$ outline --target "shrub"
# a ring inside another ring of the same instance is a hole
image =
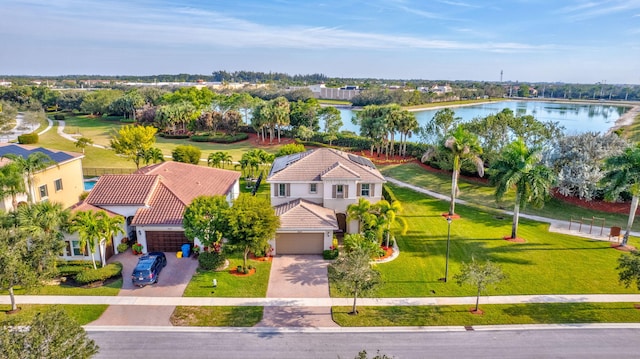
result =
[[[61,121],[65,120],[65,115],[63,114],[55,114],[54,116],[54,120],[63,120]]]
[[[18,136],[18,143],[23,144],[33,144],[38,143],[39,139],[39,138],[38,134],[34,132],[34,133],[25,134]]]
[[[398,200],[397,199],[395,195],[389,186],[385,185],[384,184],[382,190],[383,198],[386,200],[390,203],[393,203]]]
[[[289,144],[283,145],[275,155],[275,157],[279,157],[294,154],[296,153],[305,152],[306,149],[305,149],[304,145],[297,143],[293,143]]]
[[[117,247],[118,253],[122,253],[125,252],[128,248],[128,244],[126,243],[121,243],[117,245]]]
[[[198,259],[199,265],[201,269],[208,270],[214,270],[224,265],[226,257],[222,253],[210,252],[203,251],[199,254]]]
[[[328,250],[324,250],[323,253],[323,258],[326,260],[331,260],[336,259],[339,255],[339,251],[336,249],[332,249]]]
[[[135,123],[136,121],[135,119],[131,118],[123,118],[119,120],[122,123]]]
[[[103,267],[96,269],[91,268],[80,272],[76,275],[75,279],[77,283],[86,284],[101,281],[121,275],[122,269],[122,264],[118,262],[113,262]]]
[[[69,276],[74,276],[80,272],[90,269],[91,268],[84,265],[61,265],[57,267],[57,275],[66,277]],[[91,264],[88,265],[91,266]]]
[[[194,164],[198,164],[200,160],[201,154],[201,150],[195,146],[189,145],[178,145],[172,152],[173,161]]]

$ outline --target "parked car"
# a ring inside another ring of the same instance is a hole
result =
[[[166,255],[162,252],[151,252],[140,257],[136,266],[131,276],[132,283],[137,286],[142,287],[148,284],[157,283],[159,273],[166,265]]]

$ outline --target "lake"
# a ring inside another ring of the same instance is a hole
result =
[[[502,101],[454,108],[456,117],[461,117],[465,122],[478,117],[483,117],[500,112],[505,108],[509,108],[517,115],[532,115],[541,122],[557,122],[564,127],[566,134],[574,134],[588,132],[606,132],[612,127],[620,116],[630,109],[629,107],[601,104],[575,103],[566,103],[535,101]],[[347,109],[340,109],[343,123],[342,129],[359,133],[359,127],[351,122],[354,111]],[[429,110],[414,111],[420,127],[430,121],[438,110]]]

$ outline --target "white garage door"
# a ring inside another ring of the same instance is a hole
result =
[[[321,233],[280,233],[276,235],[276,252],[278,255],[287,254],[322,254],[324,247],[323,239],[325,234]]]

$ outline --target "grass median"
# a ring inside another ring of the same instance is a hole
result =
[[[63,309],[66,314],[81,325],[85,325],[98,319],[106,309],[108,305],[20,305],[18,302],[18,307],[22,309],[14,314],[7,314],[7,311],[11,309],[10,305],[0,305],[0,324],[9,320],[15,320],[19,322],[23,322],[27,321],[38,313],[42,313],[50,310],[55,307]]]

